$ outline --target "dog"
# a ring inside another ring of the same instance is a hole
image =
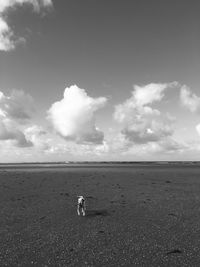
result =
[[[77,196],[78,198],[77,208],[77,212],[78,216],[80,216],[81,212],[84,217],[86,213],[86,207],[85,200],[83,196]]]

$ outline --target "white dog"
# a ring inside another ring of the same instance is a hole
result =
[[[80,213],[81,211],[84,217],[85,215],[86,208],[85,201],[85,200],[83,196],[76,196],[78,197],[77,210],[78,215],[80,215]]]

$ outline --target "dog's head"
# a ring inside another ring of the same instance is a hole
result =
[[[84,201],[84,197],[82,196],[77,196],[78,198],[78,202],[80,202]]]

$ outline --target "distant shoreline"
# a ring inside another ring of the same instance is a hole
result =
[[[79,164],[200,164],[200,161],[64,161],[60,162],[14,162],[4,163],[0,163],[0,165],[42,165],[46,164],[51,165],[55,165]]]
[[[167,166],[182,167],[195,167],[193,166],[199,167],[200,165],[200,161],[104,161],[98,162],[84,161],[71,161],[69,162],[34,162],[12,163],[0,163],[0,169],[26,169],[31,168],[29,169],[42,168],[46,169],[49,168],[83,168],[96,167],[100,168],[105,167],[135,167],[139,166],[148,167],[163,167]]]

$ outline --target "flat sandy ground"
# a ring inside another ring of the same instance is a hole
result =
[[[0,168],[0,266],[68,266],[114,266],[154,266],[193,266],[200,267],[200,166],[178,166],[153,166],[115,167],[44,168],[6,169]],[[85,195],[87,204],[87,217],[77,217],[76,209],[77,195]]]

